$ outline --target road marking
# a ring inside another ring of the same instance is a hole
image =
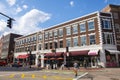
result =
[[[16,75],[14,74],[12,74],[8,77],[11,78],[12,78]]]
[[[36,75],[32,74],[32,78],[35,78],[35,76]]]
[[[25,76],[25,74],[23,74],[22,73],[21,78],[24,78]]]
[[[47,77],[48,76],[44,75],[43,78],[46,79]]]

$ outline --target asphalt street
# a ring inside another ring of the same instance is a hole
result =
[[[74,70],[48,70],[44,69],[32,68],[27,68],[29,67],[23,68],[17,68],[3,67],[5,68],[0,67],[0,80],[73,80],[73,79],[75,76],[74,72],[72,71]],[[111,68],[95,69],[88,69],[80,68],[80,70],[78,72],[78,76],[80,76],[85,73],[88,72],[88,76],[93,77],[93,80],[120,80],[120,68]],[[86,76],[83,78],[78,80],[92,80]]]

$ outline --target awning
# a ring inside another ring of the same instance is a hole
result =
[[[25,55],[18,55],[18,57],[16,58],[23,59],[28,58],[29,55],[27,54],[23,54]]]
[[[106,50],[111,53],[109,54],[120,54],[120,51],[116,50],[114,50],[110,49],[112,50]]]
[[[64,53],[62,52],[58,52],[54,53],[47,53],[46,52],[45,57],[55,57],[53,56],[59,57],[63,56]]]
[[[88,55],[98,55],[99,49],[93,49],[95,50],[90,50],[88,53]]]
[[[83,50],[79,51],[71,51],[69,52],[69,56],[77,56],[84,55],[88,55],[89,50]],[[68,52],[66,52],[65,54],[67,57]]]

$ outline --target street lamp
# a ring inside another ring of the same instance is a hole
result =
[[[57,42],[58,41],[54,40],[54,47],[55,59],[55,69],[57,69],[57,65],[56,54]]]
[[[29,65],[31,69],[32,61],[32,53],[31,55],[32,50],[28,48],[29,56],[29,60],[28,58],[29,61]]]
[[[69,63],[70,65],[69,55],[70,57],[69,48],[67,45],[66,50],[67,61],[68,59],[67,64],[68,69],[70,69],[69,66],[70,68]]]

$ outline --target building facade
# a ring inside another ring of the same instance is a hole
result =
[[[78,18],[62,23],[51,27],[32,34],[25,36],[20,37],[15,39],[15,53],[14,57],[24,62],[28,61],[28,56],[29,58],[30,50],[33,57],[32,62],[37,65],[41,63],[41,67],[47,66],[49,65],[53,66],[57,65],[58,67],[64,62],[65,62],[67,66],[73,66],[73,64],[76,60],[78,62],[80,66],[84,66],[86,65],[89,67],[100,67],[98,66],[105,67],[115,67],[119,65],[120,56],[119,58],[120,51],[119,44],[120,43],[118,43],[120,39],[117,38],[118,34],[115,30],[115,23],[112,12],[110,11],[104,11],[107,9],[105,9],[101,12],[97,11],[97,12],[92,13]],[[117,9],[119,7],[118,5]]]
[[[20,37],[21,35],[11,33],[7,35],[2,37],[0,43],[1,43],[0,48],[1,46],[0,50],[1,52],[0,59],[3,60],[4,60],[8,63],[9,63],[13,62],[13,58],[14,54],[13,55],[15,46],[14,38]]]

